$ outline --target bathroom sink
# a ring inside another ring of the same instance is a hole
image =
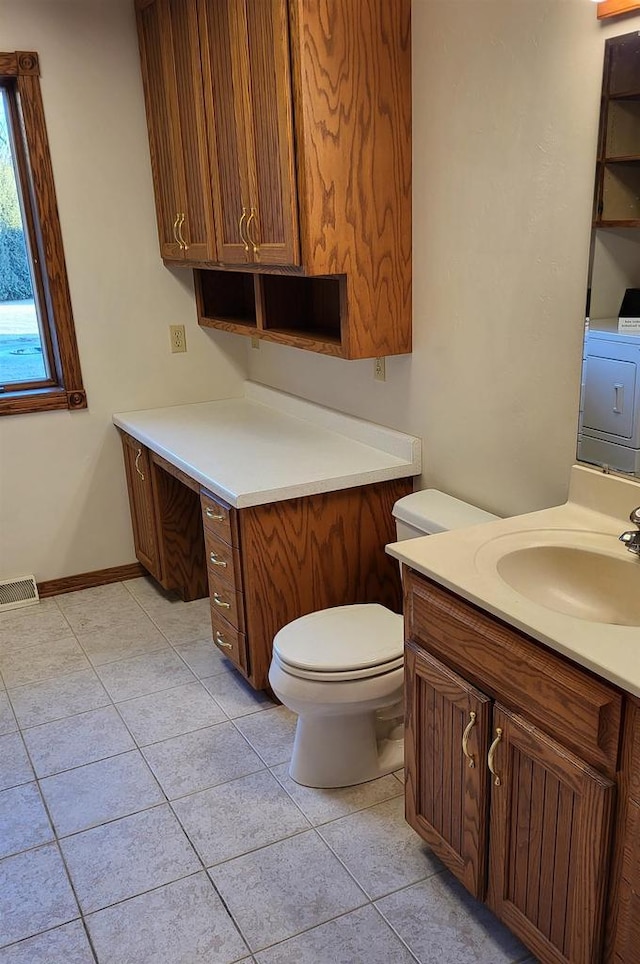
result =
[[[556,612],[593,622],[626,626],[640,626],[640,560],[616,546],[615,537],[607,536],[607,552],[587,545],[537,544],[511,549],[494,557],[496,571],[499,577],[513,589],[531,601]]]

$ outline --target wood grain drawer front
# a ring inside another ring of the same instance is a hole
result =
[[[241,567],[239,550],[213,535],[209,531],[205,530],[206,559],[209,577],[209,585],[211,591],[220,584],[234,591],[241,591],[242,585]]]
[[[210,532],[230,545],[238,546],[236,518],[236,510],[201,489],[201,498],[203,525],[206,531]]]
[[[244,598],[242,593],[236,592],[221,582],[214,583],[210,582],[210,597],[212,612],[216,612],[236,628],[239,632],[244,633],[245,629]]]
[[[220,651],[245,673],[249,673],[248,657],[246,641],[246,637],[234,627],[216,610],[212,606],[211,617],[213,641]]]
[[[620,693],[546,648],[496,620],[421,576],[407,569],[405,584],[405,615],[408,637],[416,641],[483,690],[512,709],[525,711],[529,719],[575,752],[578,756],[612,776],[616,771],[619,750],[622,698]]]

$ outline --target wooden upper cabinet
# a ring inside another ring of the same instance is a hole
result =
[[[161,254],[165,261],[214,261],[216,257],[215,237],[202,75],[200,57],[198,7],[195,0],[136,0],[138,30]]]
[[[223,264],[299,265],[298,222],[294,160],[293,116],[289,50],[288,8],[286,0],[203,0],[201,11],[202,64],[209,129],[209,145],[214,173],[213,194],[218,232],[219,259]]]

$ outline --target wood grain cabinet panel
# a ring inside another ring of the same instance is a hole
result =
[[[200,58],[198,8],[194,0],[136,0],[137,20],[161,255],[165,261],[215,261],[216,251],[202,73]]]
[[[125,433],[121,433],[123,452],[136,557],[155,579],[162,583],[163,579],[163,569],[160,550],[160,542],[157,524],[157,513],[155,505],[149,453],[145,446]]]
[[[617,690],[409,569],[405,574],[406,690],[406,818],[475,897],[485,898],[489,906],[544,964],[595,964],[613,959],[604,944],[607,902],[612,886],[612,832],[616,814],[627,814],[628,826],[620,892],[621,907],[616,948],[619,963],[636,961],[620,948],[638,946],[632,918],[638,878],[637,809],[616,806],[617,784],[628,785],[628,773],[620,782],[618,766],[627,769],[632,750],[623,729],[622,696]],[[584,740],[584,753],[573,751]]]

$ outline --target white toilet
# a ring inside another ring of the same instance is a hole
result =
[[[403,719],[403,617],[376,603],[331,608],[305,615],[284,626],[275,636],[269,678],[272,690],[285,706],[298,714],[293,753],[289,771],[293,780],[302,785],[323,788],[349,786],[368,781],[404,766]],[[399,499],[393,507],[398,541],[495,520],[496,516],[430,488]]]

